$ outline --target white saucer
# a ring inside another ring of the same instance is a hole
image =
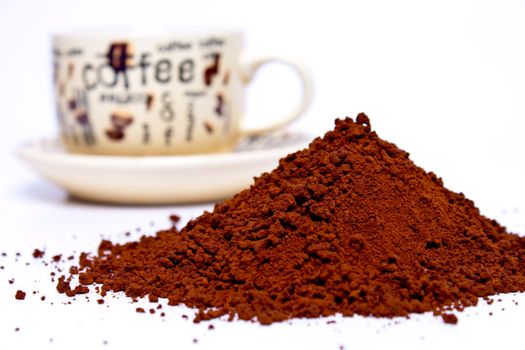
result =
[[[19,155],[24,159],[43,177],[67,190],[73,196],[91,201],[128,204],[161,204],[215,201],[229,197],[243,189],[248,188],[253,182],[253,178],[276,167],[280,158],[307,146],[313,137],[304,134],[290,132],[243,139],[235,151],[228,153],[182,156],[150,156],[138,157],[83,155],[67,153],[58,140],[39,140],[23,146],[18,150]]]

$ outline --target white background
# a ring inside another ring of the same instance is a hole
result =
[[[49,270],[29,257],[33,248],[46,247],[48,253],[94,250],[101,236],[124,241],[123,233],[140,227],[148,235],[168,225],[167,216],[173,212],[182,213],[184,221],[211,207],[211,203],[190,207],[126,207],[104,206],[72,201],[62,190],[39,179],[12,155],[21,143],[56,133],[51,92],[50,55],[50,33],[74,28],[221,26],[237,27],[246,30],[246,51],[253,53],[279,53],[299,57],[309,65],[316,83],[315,101],[306,115],[291,127],[320,135],[332,127],[334,119],[364,111],[371,117],[372,125],[382,137],[409,151],[414,162],[443,177],[447,186],[472,198],[486,215],[495,218],[515,232],[525,234],[525,187],[525,1],[321,1],[317,2],[253,1],[40,1],[0,0],[0,251],[9,255],[0,259],[0,295],[0,349],[38,347],[63,348],[184,348],[292,348],[345,349],[380,347],[428,348],[449,347],[503,347],[521,343],[521,324],[525,315],[524,296],[502,296],[503,302],[471,309],[459,315],[460,324],[453,328],[428,315],[393,321],[361,318],[337,319],[336,325],[327,325],[325,320],[292,322],[263,327],[254,324],[214,322],[214,331],[181,319],[184,309],[169,308],[164,322],[157,316],[136,314],[126,299],[109,300],[108,307],[80,301],[71,305],[62,305],[65,299],[57,295],[49,281]],[[293,75],[279,66],[263,69],[248,92],[249,113],[269,119],[290,107],[299,94]],[[25,302],[15,302],[14,293],[18,287],[30,292]],[[23,255],[16,264],[13,255],[18,251]],[[6,282],[15,276],[13,286]],[[47,302],[38,300],[45,293]]]

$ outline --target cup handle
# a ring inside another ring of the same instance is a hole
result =
[[[243,119],[240,129],[240,134],[243,136],[254,136],[278,129],[290,123],[303,114],[311,102],[313,86],[311,76],[307,68],[297,60],[276,56],[262,56],[264,57],[253,58],[245,61],[241,66],[241,78],[244,84],[246,85],[250,83],[256,72],[260,67],[267,63],[280,63],[292,68],[299,77],[302,85],[302,98],[298,105],[292,113],[286,116],[284,116],[272,123],[258,128],[246,128],[244,121],[247,119]]]

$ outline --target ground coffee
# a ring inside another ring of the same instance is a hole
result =
[[[21,290],[17,290],[15,295],[15,299],[20,300],[24,300],[26,296],[26,293],[25,292]]]
[[[283,158],[276,169],[257,178],[251,187],[190,222],[180,232],[173,228],[123,245],[102,241],[96,256],[81,255],[79,280],[82,285],[102,284],[101,291],[123,291],[130,297],[168,298],[171,305],[184,304],[199,309],[196,321],[226,315],[267,324],[297,317],[317,317],[335,314],[389,317],[432,311],[443,315],[446,322],[456,323],[456,317],[443,311],[477,304],[478,297],[525,290],[525,239],[509,233],[495,221],[482,216],[472,202],[463,195],[449,191],[435,174],[426,172],[411,161],[408,154],[372,133],[369,118],[359,113],[355,123],[352,119],[336,120],[336,129],[313,141],[308,148]],[[71,288],[63,277],[58,286],[60,291],[74,295],[77,288]]]

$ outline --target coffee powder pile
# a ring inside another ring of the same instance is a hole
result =
[[[175,229],[158,232],[154,237],[142,237],[140,241],[119,245],[103,240],[96,257],[81,256],[79,282],[84,285],[103,284],[101,291],[123,291],[130,297],[168,298],[171,305],[183,304],[199,309],[195,321],[227,315],[264,324],[300,317],[310,318],[335,314],[389,317],[433,311],[451,324],[457,321],[455,316],[444,311],[477,304],[479,297],[525,290],[525,239],[509,233],[495,221],[482,216],[472,201],[445,188],[441,179],[417,166],[410,160],[408,153],[381,139],[373,132],[366,114],[361,114],[355,119],[336,120],[336,129],[313,141],[308,148],[283,158],[276,169],[257,178],[251,187],[190,222],[180,232]],[[61,291],[68,292],[69,285],[62,279]]]

